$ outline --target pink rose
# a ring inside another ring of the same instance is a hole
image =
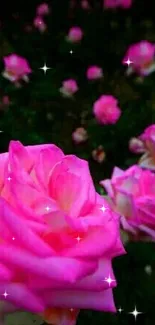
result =
[[[76,129],[72,134],[72,138],[74,142],[78,144],[84,142],[88,139],[88,135],[86,130],[82,127],[80,127]]]
[[[155,45],[150,43],[150,42],[144,40],[138,43],[134,44],[129,47],[125,56],[123,59],[123,64],[126,64],[126,61],[129,59],[132,63],[130,67],[128,68],[127,73],[128,74],[132,74],[130,73],[135,72],[138,74],[142,76],[146,76],[155,71],[155,64],[154,59],[155,49]]]
[[[90,5],[88,1],[86,0],[81,0],[81,5],[82,9],[87,10],[91,9],[90,8]]]
[[[67,36],[67,40],[73,43],[77,43],[80,42],[83,36],[83,32],[81,28],[80,27],[76,27],[77,26],[70,28],[70,29]]]
[[[31,73],[32,71],[26,59],[15,54],[12,54],[5,57],[4,58],[5,69],[3,73],[3,76],[13,82],[15,82],[21,79],[23,79],[27,81],[27,75]]]
[[[87,69],[86,76],[87,74],[87,79],[91,80],[98,79],[99,79],[103,77],[103,73],[102,68],[101,68],[97,66],[91,66]]]
[[[98,122],[102,124],[115,124],[119,118],[121,114],[121,111],[117,105],[118,101],[113,96],[109,95],[103,95],[94,103],[93,108],[93,112]]]
[[[151,238],[151,239],[155,240],[155,217],[154,219],[155,211],[155,175],[150,171],[144,170],[138,166],[135,165],[125,171],[122,170],[116,167],[113,172],[111,180],[105,180],[100,182],[101,185],[104,186],[107,192],[114,210],[121,214],[121,221],[123,229],[130,233],[133,237],[133,238],[138,240]]]
[[[155,124],[153,124],[146,128],[143,133],[139,136],[140,141],[142,141],[144,148],[145,153],[144,154],[141,158],[139,162],[139,164],[141,167],[149,169],[155,171]]]
[[[132,0],[104,0],[104,7],[107,8],[114,8],[121,7],[125,9],[126,9],[130,8],[132,4]]]
[[[41,314],[47,319],[54,317],[55,308],[60,309],[59,317],[70,319],[67,313],[72,308],[76,311],[70,324],[74,324],[76,316],[80,308],[108,311],[115,311],[112,290],[116,285],[111,263],[113,258],[124,253],[119,234],[119,222],[118,215],[112,211],[103,197],[96,193],[89,170],[88,163],[72,155],[65,155],[57,146],[48,144],[24,147],[19,141],[11,141],[8,153],[0,154],[0,189],[1,193],[0,205],[0,292],[8,293],[7,300],[2,294],[3,306],[3,313],[19,309]],[[110,276],[114,281],[110,285],[104,280]]]
[[[141,153],[145,152],[144,144],[143,143],[139,138],[134,137],[130,139],[129,144],[129,148],[131,152],[136,153]]]
[[[42,18],[42,17],[39,16],[35,18],[33,23],[34,25],[40,32],[44,32],[47,28],[47,27]]]
[[[105,160],[106,156],[106,154],[101,144],[100,146],[99,146],[95,149],[92,151],[92,155],[93,159],[99,163],[101,163]]]
[[[49,7],[47,3],[43,3],[41,4],[37,7],[37,11],[36,11],[38,16],[41,16],[49,14]]]
[[[66,97],[72,97],[72,95],[78,91],[78,86],[76,80],[72,79],[68,79],[68,80],[63,81],[62,86],[60,89],[60,92]]]

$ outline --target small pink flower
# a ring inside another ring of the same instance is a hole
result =
[[[92,155],[93,159],[99,163],[101,163],[105,160],[106,156],[105,152],[102,146],[100,146],[102,145],[98,146],[98,148],[93,150],[92,153]]]
[[[111,205],[115,211],[117,211],[121,216],[122,228],[126,231],[132,235],[132,239],[137,240],[151,239],[155,240],[155,217],[154,219],[155,211],[155,174],[148,170],[144,170],[138,166],[135,165],[124,171],[116,167],[113,172],[111,179],[105,180],[100,182],[101,185],[105,187],[106,190],[111,201]]]
[[[108,9],[109,8],[113,8],[122,7],[123,9],[127,9],[131,7],[132,3],[132,0],[104,0],[104,7]]]
[[[129,47],[125,56],[122,63],[125,64],[128,59],[132,62],[130,66],[127,71],[127,73],[128,75],[134,72],[142,76],[146,76],[150,74],[154,71],[155,71],[155,63],[154,59],[155,51],[155,45],[145,40],[138,43],[134,44]]]
[[[36,28],[41,32],[44,32],[47,28],[47,27],[43,20],[40,16],[39,16],[35,18],[33,23]]]
[[[6,95],[2,97],[2,103],[5,105],[9,105],[10,103],[10,101],[9,96]]]
[[[138,138],[133,137],[133,138],[130,139],[129,144],[129,148],[131,152],[136,153],[141,153],[145,152],[145,150],[143,142]]]
[[[118,101],[113,96],[109,95],[102,95],[94,104],[93,108],[93,112],[98,122],[102,124],[115,124],[119,118],[121,114],[121,111],[117,105]]]
[[[112,312],[116,311],[113,295],[113,289],[117,284],[113,271],[112,262],[114,257],[124,254],[124,249],[121,242],[119,231],[119,217],[117,213],[113,212],[106,199],[97,193],[90,173],[88,162],[73,155],[65,155],[57,146],[50,144],[35,145],[24,147],[19,141],[11,141],[8,153],[0,154],[0,291],[1,295],[6,291],[9,299],[4,299],[0,307],[1,314],[15,311],[20,309],[41,315],[51,324],[63,324],[74,325],[80,309],[91,309]],[[104,279],[110,276],[114,280],[110,284]]]
[[[70,29],[67,36],[67,40],[73,43],[77,43],[80,42],[83,36],[83,32],[81,28],[80,27],[76,27],[77,26],[70,28]]]
[[[87,79],[92,80],[99,79],[103,77],[103,73],[102,68],[101,68],[97,66],[91,66],[87,69],[86,76],[87,74]]]
[[[3,76],[7,79],[8,79],[12,82],[16,82],[21,79],[26,80],[27,82],[28,78],[27,75],[31,73],[32,71],[26,59],[15,54],[12,54],[5,57],[4,58],[5,69],[3,73]]]
[[[76,129],[72,134],[72,138],[74,142],[78,144],[84,142],[88,139],[88,135],[86,130],[82,127],[80,127]]]
[[[74,95],[78,90],[78,86],[76,80],[72,79],[68,79],[68,80],[63,81],[62,86],[60,89],[60,92],[66,97],[72,97],[72,95]]]
[[[90,8],[89,2],[86,0],[81,0],[81,5],[82,9],[87,10],[91,9]]]
[[[37,11],[36,12],[38,16],[41,16],[49,14],[49,7],[47,3],[43,3],[41,4],[37,7]]]

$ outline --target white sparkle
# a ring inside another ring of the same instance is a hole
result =
[[[70,54],[73,54],[73,52],[74,51],[70,50]]]
[[[40,69],[44,71],[44,74],[46,74],[47,70],[51,69],[49,66],[48,68],[45,62],[44,65],[44,66],[38,69]]]
[[[2,295],[6,298],[8,295],[6,291],[5,289],[5,291]]]
[[[14,236],[13,238],[12,236],[12,240],[15,240]]]
[[[50,207],[46,206],[48,207],[45,208],[47,212],[50,210]]]
[[[128,313],[131,314],[135,317],[135,321],[136,319],[139,314],[142,314],[142,312],[138,312],[136,308],[136,305],[134,311]]]
[[[7,179],[9,182],[11,179],[10,175]]]
[[[125,60],[124,63],[128,65],[129,68],[130,64],[131,64],[134,62],[130,61],[129,57],[126,62]]]
[[[119,309],[118,309],[119,314],[120,313],[124,310],[120,307]]]
[[[72,312],[75,310],[72,308],[69,310]]]
[[[109,277],[104,279],[103,281],[107,282],[109,285],[110,288],[111,283],[115,281],[116,280],[114,280],[110,277],[110,273],[109,276]]]
[[[78,242],[82,239],[78,236],[76,239]]]
[[[103,212],[104,212],[108,209],[104,206],[103,206],[99,209]]]
[[[0,129],[0,133],[3,133],[2,129],[1,131]]]

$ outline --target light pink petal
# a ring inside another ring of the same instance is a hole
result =
[[[112,185],[111,186],[111,181],[107,179],[107,180],[100,181],[100,185],[104,187],[110,197],[113,198],[114,195]]]
[[[55,199],[59,199],[63,197],[67,204],[67,211],[70,215],[74,216],[83,215],[89,212],[95,203],[96,197],[95,191],[89,171],[88,165],[86,161],[77,158],[73,156],[66,156],[62,161],[62,162],[57,164],[53,170],[49,183],[49,195]],[[59,186],[61,182],[61,187]],[[60,201],[60,206],[62,203]],[[71,189],[72,186],[72,191]]]
[[[94,272],[97,267],[97,263],[94,260],[90,261],[89,260],[85,261],[72,258],[62,257],[40,258],[36,257],[36,256],[26,252],[26,251],[7,245],[8,246],[0,244],[0,260],[5,262],[10,263],[20,268],[37,275],[46,278],[50,279],[54,279],[58,281],[66,281],[73,283],[79,279],[85,276]]]
[[[112,174],[112,179],[115,178],[120,177],[124,175],[124,171],[117,167],[115,167]]]
[[[123,229],[130,232],[134,235],[136,235],[137,231],[132,225],[131,226],[127,219],[123,216],[122,216],[120,220],[121,220],[121,222]]]
[[[23,180],[17,180],[12,174],[12,178],[10,182],[10,187],[11,197],[16,203],[16,208],[20,211],[23,218],[27,218],[31,220],[35,220],[40,222],[43,221],[42,215],[46,214],[46,207],[49,206],[53,209],[53,207],[55,211],[55,202],[54,202],[47,196],[36,188],[33,184],[29,184],[28,182],[24,182]],[[2,196],[6,197],[6,194]],[[9,201],[10,202],[11,201],[7,199],[7,201]]]
[[[54,250],[45,243],[29,228],[28,227],[25,222],[12,211],[7,203],[2,199],[0,199],[0,210],[1,216],[6,224],[12,231],[16,239],[18,246],[18,242],[22,244],[25,248],[30,249],[30,251],[38,256],[44,257],[49,256],[53,254],[55,254]]]
[[[106,223],[102,226],[98,227],[94,227],[86,234],[84,236],[74,247],[64,250],[63,254],[67,255],[66,256],[94,258],[100,257],[108,251],[113,248],[116,243],[118,233],[117,231],[118,225],[115,220],[112,219]]]
[[[10,141],[9,150],[9,154],[10,168],[21,168],[25,169],[25,171],[29,172],[31,169],[33,165],[33,161],[32,158],[29,153],[27,149],[18,141]]]
[[[87,309],[91,309],[101,311],[115,312],[116,311],[113,299],[112,289],[106,289],[108,290],[101,291],[101,292],[76,290],[72,291],[73,290],[53,290],[48,292],[48,291],[43,293],[43,300],[44,298],[46,304],[50,307],[72,308]]]
[[[19,305],[19,308],[23,308],[31,312],[38,313],[40,313],[44,311],[45,307],[41,298],[38,297],[26,287],[24,285],[17,283],[13,283],[9,284],[7,283],[5,284],[0,284],[0,292],[2,293],[6,292],[8,294],[6,298],[2,295],[1,300],[6,300],[14,304],[18,307]]]
[[[53,145],[49,148],[43,149],[41,150],[37,161],[36,160],[35,168],[36,174],[38,179],[43,186],[47,187],[49,181],[49,177],[51,172],[53,168],[57,163],[61,161],[64,156],[63,152],[57,147]]]

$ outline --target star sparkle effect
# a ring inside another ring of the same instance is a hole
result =
[[[45,62],[44,65],[44,66],[39,68],[39,69],[43,70],[44,74],[46,74],[46,72],[50,69],[52,68],[48,67],[47,66]]]
[[[72,54],[73,54],[73,51],[71,49],[69,53]]]
[[[50,211],[50,207],[46,206],[48,207],[45,207],[45,209],[48,213]]]
[[[99,209],[103,212],[104,212],[108,209],[104,206],[103,206]]]
[[[5,300],[8,295],[9,295],[6,291],[5,289],[5,292],[2,294],[5,298]]]
[[[129,58],[125,61],[123,62],[128,65],[128,67],[133,63]]]
[[[135,305],[135,309],[131,312],[128,313],[131,314],[135,317],[135,322],[136,320],[138,315],[143,313],[138,311],[137,310]]]
[[[110,288],[111,283],[116,281],[110,277],[110,273],[108,278],[106,277],[103,281],[107,282],[109,285]]]
[[[78,236],[76,239],[78,242],[82,239]]]
[[[6,178],[8,179],[6,180],[11,181],[12,178],[10,176]]]
[[[119,313],[122,313],[123,309],[120,307],[118,310]]]

